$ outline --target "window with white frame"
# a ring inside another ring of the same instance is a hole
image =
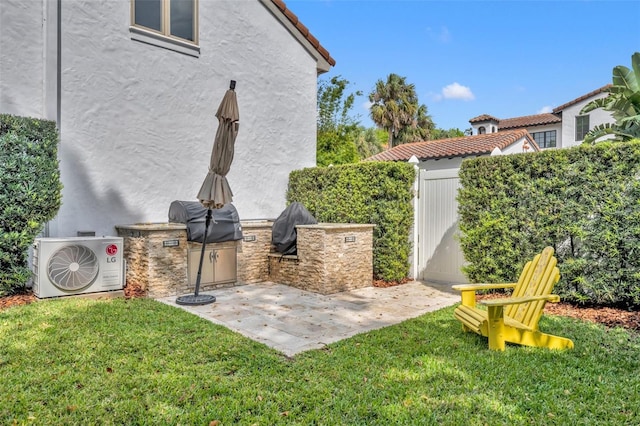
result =
[[[583,115],[581,116],[576,116],[575,126],[576,132],[576,141],[582,141],[586,135],[589,131],[589,115]]]
[[[132,26],[151,31],[170,38],[184,41],[195,44],[198,44],[198,0],[132,0]]]
[[[552,148],[556,147],[556,132],[554,129],[553,131],[533,132],[531,134],[537,145],[541,148]]]
[[[478,134],[485,134],[486,132],[486,130],[484,126],[480,126],[478,129]]]

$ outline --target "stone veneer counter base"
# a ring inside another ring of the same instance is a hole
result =
[[[373,224],[336,224],[324,223],[313,225],[301,225],[297,227],[297,256],[283,256],[272,252],[271,237],[273,221],[269,220],[240,221],[243,229],[243,240],[237,242],[237,282],[201,285],[201,292],[238,285],[271,281],[322,294],[331,294],[371,286],[373,273]],[[124,238],[124,256],[127,262],[126,280],[128,285],[138,285],[151,297],[155,298],[193,293],[195,289],[188,279],[188,254],[191,243],[187,241],[186,225],[177,223],[143,223],[116,226],[119,236]]]
[[[373,277],[373,229],[375,225],[367,224],[341,224],[322,223],[314,225],[300,225],[296,227],[297,233],[297,256],[283,256],[277,253],[270,253],[269,258],[269,281],[281,283],[305,290],[323,294],[331,294],[371,286]]]

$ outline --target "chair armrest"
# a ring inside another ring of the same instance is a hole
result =
[[[483,290],[499,289],[514,288],[518,283],[497,283],[495,284],[468,284],[456,285],[452,286],[452,288],[461,292],[461,301],[462,305],[474,308],[476,305],[476,291]]]
[[[459,291],[473,291],[486,290],[497,289],[514,288],[518,283],[491,283],[489,284],[469,284],[453,285],[452,289]]]
[[[508,298],[483,300],[477,302],[486,306],[501,306],[519,304],[536,301],[540,301],[545,300],[549,302],[556,303],[560,301],[560,296],[553,294],[548,295],[530,296],[512,298]]]

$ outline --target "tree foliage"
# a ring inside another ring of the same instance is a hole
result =
[[[397,140],[397,144],[425,141],[434,138],[431,134],[435,126],[430,115],[428,113],[426,105],[419,105],[413,122],[408,126],[400,130]]]
[[[447,130],[439,128],[435,128],[431,133],[431,140],[435,140],[452,138],[463,137],[467,134],[464,132],[457,128],[451,128]]]
[[[377,129],[373,127],[369,128],[360,127],[358,134],[355,141],[358,153],[361,159],[366,159],[382,151],[387,141],[387,135],[385,131],[381,129]]]
[[[581,111],[582,115],[598,108],[611,112],[613,117],[616,121],[615,124],[606,123],[595,127],[585,136],[584,143],[593,143],[598,139],[607,135],[614,135],[617,140],[628,140],[634,138],[640,138],[640,52],[635,52],[632,56],[632,69],[620,65],[613,68],[613,85],[605,90],[610,94],[606,97],[589,102]]]
[[[419,105],[414,85],[406,83],[406,78],[393,73],[388,75],[386,81],[378,80],[373,91],[369,95],[369,99],[372,104],[370,111],[372,120],[381,128],[388,132],[388,147],[392,148],[398,144],[428,139],[430,132],[434,127],[425,105]]]
[[[360,159],[355,141],[359,131],[358,122],[349,115],[353,106],[356,96],[361,94],[357,92],[347,94],[346,90],[349,85],[349,81],[338,76],[334,76],[329,80],[319,80],[318,85],[317,106],[318,110],[317,127],[317,144],[316,161],[318,166],[336,165],[356,162]]]

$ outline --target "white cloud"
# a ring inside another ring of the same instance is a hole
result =
[[[442,26],[438,37],[439,41],[443,43],[449,43],[451,39],[451,35],[447,27],[446,26]]]
[[[443,88],[441,94],[441,95],[436,96],[440,99],[457,99],[467,101],[474,100],[475,98],[470,88],[466,86],[461,85],[456,82],[448,85]]]
[[[544,106],[539,110],[538,109],[537,114],[550,113],[553,111],[553,107],[551,106]]]
[[[370,111],[371,107],[373,104],[373,102],[367,101],[362,104],[362,108],[367,111]]]
[[[430,27],[427,27],[427,32],[430,38],[439,42],[443,44],[448,44],[451,40],[451,34],[446,26],[441,26],[439,30],[435,30]]]

